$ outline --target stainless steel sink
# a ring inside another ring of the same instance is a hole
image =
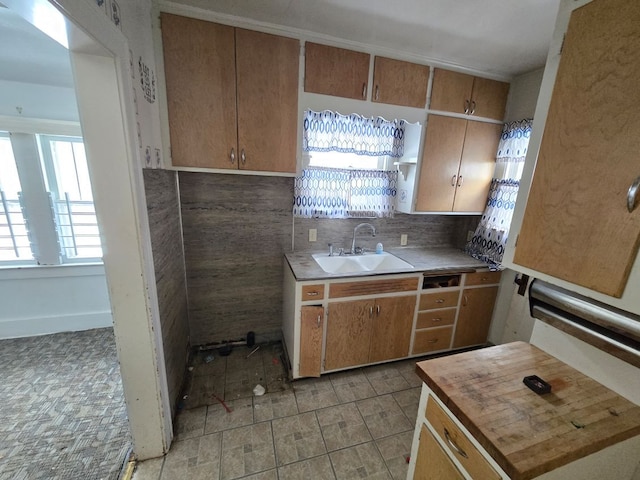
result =
[[[329,256],[326,254],[313,254],[312,257],[325,272],[334,274],[345,273],[356,273],[360,272],[365,273],[387,271],[399,269],[414,269],[412,265],[389,253],[385,252],[381,254],[367,253],[360,255],[334,256]]]

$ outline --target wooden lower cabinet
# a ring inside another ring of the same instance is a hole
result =
[[[321,306],[301,306],[300,352],[299,372],[301,376],[310,377],[319,377],[321,373],[322,343],[323,338],[324,308]]]
[[[488,333],[492,318],[494,306],[498,290],[498,286],[493,286],[489,287],[463,289],[462,298],[458,316],[452,348],[458,348],[467,346],[483,344],[487,341]]]
[[[408,355],[416,300],[416,295],[380,298],[376,300],[369,355],[369,362],[374,362],[405,357]]]
[[[416,294],[398,297],[386,297],[374,299],[329,303],[327,324],[325,358],[325,370],[332,370],[408,356],[413,318],[416,302]]]
[[[368,363],[374,303],[371,299],[354,301],[330,303],[328,307],[325,360],[325,370],[331,370]]]
[[[413,480],[463,480],[464,478],[432,434],[423,423],[421,429],[419,442],[418,455],[416,461]]]

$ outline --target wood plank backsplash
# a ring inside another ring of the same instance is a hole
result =
[[[180,238],[181,232],[176,174],[174,171],[157,169],[143,169],[144,181],[155,275],[168,384],[172,413],[174,414],[186,370],[187,354],[189,346],[189,331],[183,250]]]
[[[293,178],[244,175],[233,175],[187,172],[179,172],[179,179],[192,344],[197,345],[242,338],[250,331],[255,332],[257,342],[280,337],[282,313],[283,254],[291,248],[292,203],[293,199]]]

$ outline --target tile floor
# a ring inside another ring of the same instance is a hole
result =
[[[138,463],[133,480],[210,479],[228,480],[235,479],[268,480],[381,479],[405,480],[414,424],[417,413],[421,383],[414,370],[418,358],[331,374],[319,378],[280,383],[281,391],[268,391],[262,396],[253,396],[250,389],[256,378],[229,356],[223,383],[221,366],[207,366],[218,385],[226,387],[225,403],[232,412],[227,412],[220,402],[182,410],[176,418],[176,436],[169,453],[165,457]],[[263,363],[268,364],[268,355],[263,354]]]

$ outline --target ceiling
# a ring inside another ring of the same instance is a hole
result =
[[[509,78],[535,69],[544,65],[560,0],[403,0],[396,2],[385,0],[271,0],[267,1],[243,0],[180,0],[161,3],[161,6],[182,4],[215,11],[221,14],[312,33],[326,38],[373,46],[382,51],[483,72],[491,76]],[[72,87],[73,83],[68,53],[65,48],[42,33],[9,9],[0,7],[0,80]]]
[[[58,87],[73,87],[73,79],[71,71],[69,53],[64,47],[43,33],[10,9],[6,8],[0,8],[0,66],[0,80],[57,86]]]
[[[270,24],[275,24],[399,52],[433,62],[468,68],[495,76],[508,78],[540,68],[545,64],[560,0],[402,0],[394,2],[387,0],[174,0],[160,3],[168,5],[183,4]]]

